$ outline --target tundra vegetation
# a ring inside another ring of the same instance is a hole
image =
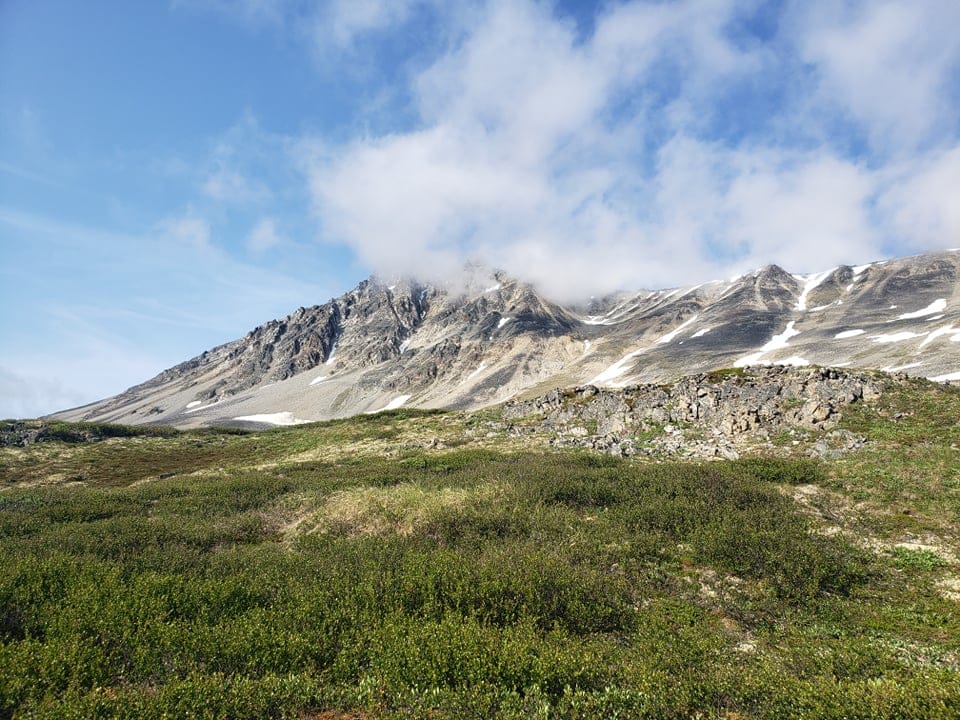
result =
[[[695,463],[638,461],[535,445],[508,432],[466,433],[491,415],[400,411],[263,432],[143,430],[37,423],[38,442],[0,450],[0,718],[121,718],[953,718],[960,716],[960,462],[960,392],[917,380],[895,388],[875,402],[848,407],[841,426],[866,438],[864,447],[825,461],[807,458],[810,441],[779,448],[779,455]]]

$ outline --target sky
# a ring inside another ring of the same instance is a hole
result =
[[[449,281],[469,262],[482,262],[533,283],[554,300],[571,301],[619,289],[662,288],[696,283],[776,262],[796,274],[960,245],[960,4],[954,0],[333,0],[86,0],[0,0],[0,417],[35,416],[109,396],[267,321],[343,293],[371,274]]]

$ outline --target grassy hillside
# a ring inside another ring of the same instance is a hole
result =
[[[505,430],[487,431],[487,415],[398,412],[260,433],[155,431],[124,437],[122,432],[59,424],[42,443],[0,449],[0,717],[430,718],[952,718],[960,715],[960,430],[960,393],[917,381],[847,413],[844,426],[868,439],[864,448],[826,463],[802,458],[813,437],[779,457],[698,464],[630,462],[598,455],[547,450]]]

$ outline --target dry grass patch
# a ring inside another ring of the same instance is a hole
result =
[[[336,492],[323,499],[319,508],[306,509],[306,500],[297,515],[282,531],[289,539],[299,535],[318,533],[328,533],[350,536],[379,536],[390,535],[409,536],[426,532],[441,514],[462,513],[471,508],[489,504],[504,497],[507,491],[501,483],[486,483],[473,488],[424,488],[414,483],[402,483],[389,487],[361,487]]]

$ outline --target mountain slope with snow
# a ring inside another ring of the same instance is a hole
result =
[[[404,407],[475,408],[548,389],[587,383],[613,387],[670,380],[683,375],[723,367],[765,364],[820,365],[882,369],[943,380],[960,379],[960,252],[946,251],[798,276],[772,265],[732,279],[667,290],[620,293],[582,307],[565,307],[544,298],[531,287],[501,274],[474,280],[473,287],[459,291],[407,281],[389,285],[373,279],[319,307],[301,308],[289,316],[260,326],[242,338],[206,352],[110,399],[58,414],[59,418],[130,423],[166,423],[184,427],[212,424],[287,424]]]

